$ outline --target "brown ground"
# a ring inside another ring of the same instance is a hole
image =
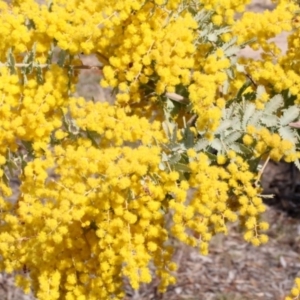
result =
[[[178,246],[176,257],[180,267],[177,273],[178,283],[174,286],[170,287],[166,294],[160,295],[156,293],[156,281],[147,286],[143,286],[139,291],[134,292],[128,288],[126,300],[148,300],[152,299],[177,300],[257,300],[261,299],[268,300],[282,300],[293,284],[293,280],[300,268],[299,252],[300,244],[300,219],[292,219],[282,212],[273,208],[268,208],[265,218],[269,221],[271,226],[269,232],[270,240],[268,244],[257,248],[250,246],[244,242],[238,228],[233,226],[228,236],[218,236],[213,240],[209,256],[200,256],[196,250],[183,246]],[[101,76],[93,71],[85,71],[78,86],[77,95],[92,97],[98,100],[102,100],[109,96],[109,92],[100,90],[98,83]],[[34,298],[22,294],[19,290],[13,287],[13,277],[8,275],[0,274],[0,300],[29,300]],[[272,9],[271,1],[256,0],[248,7],[252,10],[259,11],[266,9]],[[285,52],[286,46],[286,34],[282,34],[275,40]],[[259,53],[246,48],[241,54],[250,57],[259,58]]]

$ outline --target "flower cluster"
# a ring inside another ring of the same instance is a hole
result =
[[[250,45],[253,49],[257,50],[261,47],[264,51],[268,52],[270,51],[273,55],[278,54],[279,49],[273,44],[275,43],[270,44],[268,40],[274,37],[279,34],[283,31],[290,31],[292,28],[291,20],[293,19],[295,10],[297,10],[297,5],[291,1],[280,1],[280,2],[273,11],[266,10],[260,14],[256,14],[253,12],[248,12],[244,13],[241,19],[233,24],[233,35],[238,37],[238,42],[241,43],[245,42],[248,40],[255,38],[256,42]]]
[[[109,60],[110,64],[103,69],[105,78],[102,82],[102,86],[109,86],[118,87],[120,92],[117,96],[117,100],[121,103],[136,102],[140,102],[142,98],[139,87],[142,85],[147,85],[159,95],[165,92],[174,92],[177,85],[181,84],[188,85],[191,80],[191,75],[190,70],[194,67],[195,61],[193,57],[196,50],[194,44],[197,37],[196,32],[197,24],[190,13],[185,13],[179,16],[173,15],[173,11],[167,11],[163,8],[155,7],[154,3],[148,2],[135,14],[128,18],[126,27],[122,33],[122,38],[118,39],[120,44],[115,47],[114,51]],[[150,100],[154,101],[157,97],[153,96]],[[154,81],[155,77],[159,77],[155,81],[155,86]]]
[[[214,131],[218,125],[221,113],[221,108],[218,104],[218,90],[223,84],[227,78],[225,70],[231,66],[230,60],[224,53],[221,47],[215,47],[210,43],[204,42],[199,44],[199,25],[196,19],[185,7],[180,13],[178,7],[170,12],[164,8],[156,7],[154,3],[149,2],[127,20],[126,27],[120,34],[119,45],[115,45],[109,60],[109,64],[103,68],[104,78],[101,83],[103,87],[111,86],[116,88],[118,92],[116,98],[119,104],[134,112],[139,113],[135,108],[137,104],[146,107],[150,104],[152,109],[158,109],[153,105],[158,102],[162,94],[176,92],[177,86],[182,86],[187,92],[192,106],[191,110],[198,115],[203,124],[197,123],[198,130]]]
[[[66,107],[68,96],[68,87],[67,89],[68,79],[67,72],[57,66],[53,65],[45,74],[45,84],[39,85],[34,78],[30,78],[24,87],[19,84],[20,79],[18,75],[10,75],[8,68],[0,68],[1,77],[0,86],[1,105],[0,110],[1,119],[0,124],[1,131],[0,142],[0,152],[3,156],[9,150],[13,152],[17,151],[19,146],[18,141],[32,142],[33,146],[36,151],[47,147],[50,140],[51,133],[56,129],[62,126],[61,116],[62,117],[61,111],[58,108]]]
[[[282,139],[278,133],[272,133],[266,128],[257,129],[253,126],[249,125],[247,128],[247,133],[243,137],[243,142],[247,147],[252,146],[254,149],[254,155],[257,157],[268,156],[275,161],[279,161],[283,159],[288,162],[295,161],[299,156],[299,152],[295,151],[294,145],[292,141]]]
[[[24,262],[31,271],[30,276],[34,284],[38,283],[37,294],[39,299],[55,299],[63,294],[66,299],[85,297],[89,299],[104,299],[113,294],[118,298],[122,298],[122,275],[128,276],[131,286],[138,289],[140,283],[150,282],[152,278],[149,262],[153,259],[157,274],[162,278],[161,287],[162,291],[167,285],[176,282],[171,273],[176,266],[171,262],[172,248],[163,244],[169,235],[165,227],[164,213],[168,206],[165,196],[171,189],[176,188],[176,178],[172,173],[167,174],[159,170],[160,148],[155,145],[130,147],[107,146],[95,147],[89,139],[79,138],[75,143],[65,139],[62,145],[57,145],[51,151],[47,151],[43,159],[39,158],[28,163],[24,170],[21,189],[22,194],[17,204],[16,216],[4,219],[9,226],[16,226],[15,230],[25,239],[13,236],[7,239],[7,233],[1,232],[0,237],[1,244],[0,251],[5,260],[6,271],[21,269]],[[140,136],[137,128],[135,136]],[[15,248],[16,254],[10,251]],[[16,256],[19,260],[15,261]]]
[[[202,154],[190,163],[191,171],[194,176],[191,177],[190,186],[196,189],[195,195],[189,205],[193,207],[196,218],[189,221],[187,226],[194,230],[203,242],[200,249],[202,253],[207,253],[208,246],[208,242],[214,234],[221,232],[227,233],[226,222],[235,222],[238,218],[246,229],[244,237],[246,241],[250,242],[256,246],[267,242],[267,236],[258,232],[268,229],[267,223],[260,221],[260,216],[265,210],[260,194],[260,189],[254,186],[255,182],[255,175],[249,171],[249,166],[244,160],[233,151],[229,151],[226,156],[220,154],[217,158],[217,165],[210,165],[208,157]]]
[[[160,292],[175,282],[176,265],[172,260],[174,249],[170,241],[174,238],[207,254],[210,240],[218,233],[227,233],[229,222],[239,222],[244,231],[244,239],[256,246],[266,243],[268,225],[261,216],[265,210],[259,185],[260,174],[252,162],[257,159],[296,161],[300,158],[296,131],[292,133],[293,139],[284,138],[271,126],[250,126],[232,133],[233,123],[223,122],[233,103],[246,102],[262,112],[275,94],[281,94],[285,106],[276,108],[273,114],[284,115],[284,109],[299,102],[300,78],[298,63],[299,30],[294,16],[297,6],[291,1],[281,0],[274,11],[261,14],[245,13],[236,22],[234,13],[243,11],[248,0],[207,0],[195,1],[165,0],[104,1],[54,0],[42,5],[33,0],[15,1],[10,5],[0,0],[0,215],[0,270],[16,274],[15,283],[28,293],[32,289],[37,299],[120,299],[124,297],[123,278],[127,277],[132,287],[137,290],[142,283],[149,283],[155,275],[160,279]],[[102,86],[112,88],[117,100],[113,104],[72,97],[79,68],[90,68],[79,61],[81,54],[95,54],[101,62],[103,71]],[[254,61],[234,57],[241,44],[257,37],[251,48],[263,50],[262,60]],[[293,25],[295,29],[289,40],[289,48],[285,56],[268,39],[285,30],[291,30]],[[10,178],[17,175],[21,182],[16,202],[11,202]],[[257,86],[263,86],[265,91],[255,98]],[[299,295],[297,280],[297,287],[291,291],[293,298]],[[235,120],[248,124],[246,118],[241,120],[235,115]],[[224,132],[219,126],[222,119]]]
[[[299,38],[299,28],[297,28],[297,18],[295,14],[298,8],[295,1],[277,1],[279,2],[274,10],[270,11],[267,10],[260,15],[250,12],[243,14],[242,18],[233,25],[233,35],[238,37],[238,42],[241,43],[251,39],[256,39],[256,42],[249,44],[255,50],[261,49],[263,51],[261,55],[262,60],[257,60],[241,58],[240,62],[246,65],[246,73],[251,77],[255,84],[263,84],[267,89],[267,93],[282,93],[288,90],[290,94],[295,97],[295,103],[299,104],[299,97],[300,81],[298,63],[297,45]],[[285,54],[274,43],[268,40],[285,31],[290,31],[294,29],[288,38],[288,48]],[[256,104],[262,109],[266,101],[260,101]],[[244,77],[238,74],[237,79],[240,84]]]
[[[252,1],[246,0],[228,0],[222,1],[212,0],[214,1],[208,0],[203,0],[205,1],[201,1],[204,5],[205,9],[212,10],[216,11],[213,17],[213,23],[219,26],[222,25],[231,25],[235,24],[235,12],[243,12],[245,9],[245,5],[249,4]]]
[[[114,145],[121,146],[127,143],[138,143],[140,140],[144,145],[151,144],[155,141],[157,142],[166,142],[166,139],[161,130],[161,123],[156,121],[151,123],[144,117],[139,118],[137,115],[129,116],[125,114],[124,109],[111,106],[107,102],[101,103],[86,102],[82,97],[78,99],[70,99],[70,112],[78,127],[85,131],[87,130],[98,134],[100,139],[99,144],[100,147],[111,147]],[[55,135],[59,135],[58,131]]]
[[[0,55],[1,61],[5,60],[6,53],[9,48],[14,47],[17,52],[21,53],[27,50],[27,46],[31,41],[31,34],[28,30],[25,24],[25,16],[19,13],[21,11],[17,8],[14,8],[9,6],[6,2],[2,1],[0,3],[0,10],[2,17],[0,33],[0,37],[2,41],[0,48]]]

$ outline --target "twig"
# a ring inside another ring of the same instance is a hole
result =
[[[258,177],[255,182],[255,186],[257,185],[267,165],[270,159],[270,156],[268,156],[268,157],[264,163],[264,164],[261,170],[259,171],[258,176]]]
[[[101,66],[80,65],[65,65],[64,68],[70,68],[82,70],[89,69],[95,69],[102,70],[103,67]],[[34,68],[38,67],[43,68],[49,67],[49,64],[42,64],[32,63],[34,64],[27,63],[29,64],[23,63],[18,63],[14,64],[14,67],[20,68],[32,66]],[[7,66],[5,67],[9,67],[9,64],[7,63],[0,63],[0,67]]]
[[[195,114],[195,115],[192,116],[188,121],[186,125],[189,127],[193,126],[195,123],[198,117],[199,116]]]
[[[246,76],[251,82],[254,86],[255,87],[257,87],[257,85],[252,78],[248,73],[245,73]]]

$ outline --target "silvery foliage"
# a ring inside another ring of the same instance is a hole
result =
[[[264,109],[258,110],[252,99],[260,98],[261,95],[266,92],[264,86],[258,86],[255,92],[249,93],[240,92],[246,88],[242,87],[236,97],[224,108],[221,120],[218,128],[214,133],[214,137],[211,141],[205,138],[205,132],[198,131],[197,137],[194,133],[188,126],[180,130],[183,137],[181,141],[176,140],[178,127],[175,123],[169,122],[164,122],[164,128],[170,141],[166,147],[168,151],[163,153],[162,165],[167,162],[177,170],[177,163],[187,162],[186,153],[187,149],[192,148],[197,152],[205,152],[213,162],[218,154],[226,154],[229,150],[233,150],[249,162],[252,171],[256,171],[261,158],[254,158],[253,148],[245,146],[242,141],[243,136],[247,133],[247,127],[251,125],[258,129],[267,128],[270,132],[279,134],[283,139],[291,141],[294,146],[293,151],[298,149],[300,142],[299,129],[296,122],[300,117],[300,110],[299,105],[292,105],[285,108],[285,97],[288,101],[291,96],[288,93],[276,94],[267,102]],[[299,168],[300,166],[298,159],[295,163]],[[181,167],[179,171],[184,170]]]

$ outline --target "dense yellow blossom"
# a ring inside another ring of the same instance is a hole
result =
[[[295,148],[293,142],[288,140],[283,139],[279,134],[275,133],[271,133],[267,128],[263,128],[258,130],[250,126],[246,129],[248,133],[243,136],[243,143],[247,146],[254,145],[254,155],[257,157],[262,157],[266,155],[270,157],[273,161],[279,161],[283,159],[288,162],[293,161],[292,157],[297,157],[298,153]]]
[[[258,159],[296,161],[300,156],[295,139],[283,138],[275,127],[248,125],[236,130],[240,137],[233,144],[219,139],[219,126],[231,103],[237,101],[237,97],[255,104],[257,110],[264,111],[274,94],[284,95],[284,107],[300,103],[299,44],[299,28],[295,14],[298,7],[293,1],[279,0],[275,10],[257,14],[243,12],[250,0],[205,0],[197,1],[127,0],[123,1],[55,0],[40,4],[33,0],[15,1],[10,4],[0,0],[0,213],[0,271],[17,274],[14,282],[28,293],[32,288],[37,299],[62,299],[73,300],[120,299],[124,297],[123,278],[127,277],[131,286],[137,290],[142,283],[149,283],[156,275],[160,280],[159,291],[164,292],[168,286],[176,283],[176,264],[172,261],[174,249],[172,239],[176,239],[199,250],[202,255],[208,254],[210,240],[218,233],[227,234],[229,222],[240,222],[245,240],[255,246],[268,242],[268,224],[261,219],[265,210],[259,185],[260,174],[252,162]],[[73,97],[79,69],[101,68],[102,87],[111,87],[116,98],[114,104]],[[240,66],[236,67],[236,47],[254,38],[251,48],[263,50],[262,60],[238,59]],[[291,28],[287,53],[283,54],[269,39]],[[10,186],[10,176],[18,176],[21,181],[20,190],[15,203],[9,202],[13,192]],[[85,66],[79,58],[83,55],[96,54],[102,67]],[[299,294],[299,279],[288,298],[295,299]],[[258,86],[266,87],[264,93],[253,97]],[[251,83],[240,93],[246,80]],[[278,108],[277,115],[282,115],[282,108]]]
[[[28,142],[36,143],[36,147],[41,148],[49,142],[51,133],[62,125],[61,119],[62,115],[57,107],[65,108],[67,104],[68,90],[66,86],[68,80],[67,73],[57,66],[53,65],[50,70],[45,73],[45,81],[43,85],[38,85],[35,79],[30,79],[24,87],[18,85],[19,79],[17,75],[10,75],[7,68],[0,68],[0,96],[2,100],[0,110],[1,119],[0,124],[1,131],[0,142],[0,153],[4,154],[9,149],[14,152],[18,148],[17,143],[18,139]]]

